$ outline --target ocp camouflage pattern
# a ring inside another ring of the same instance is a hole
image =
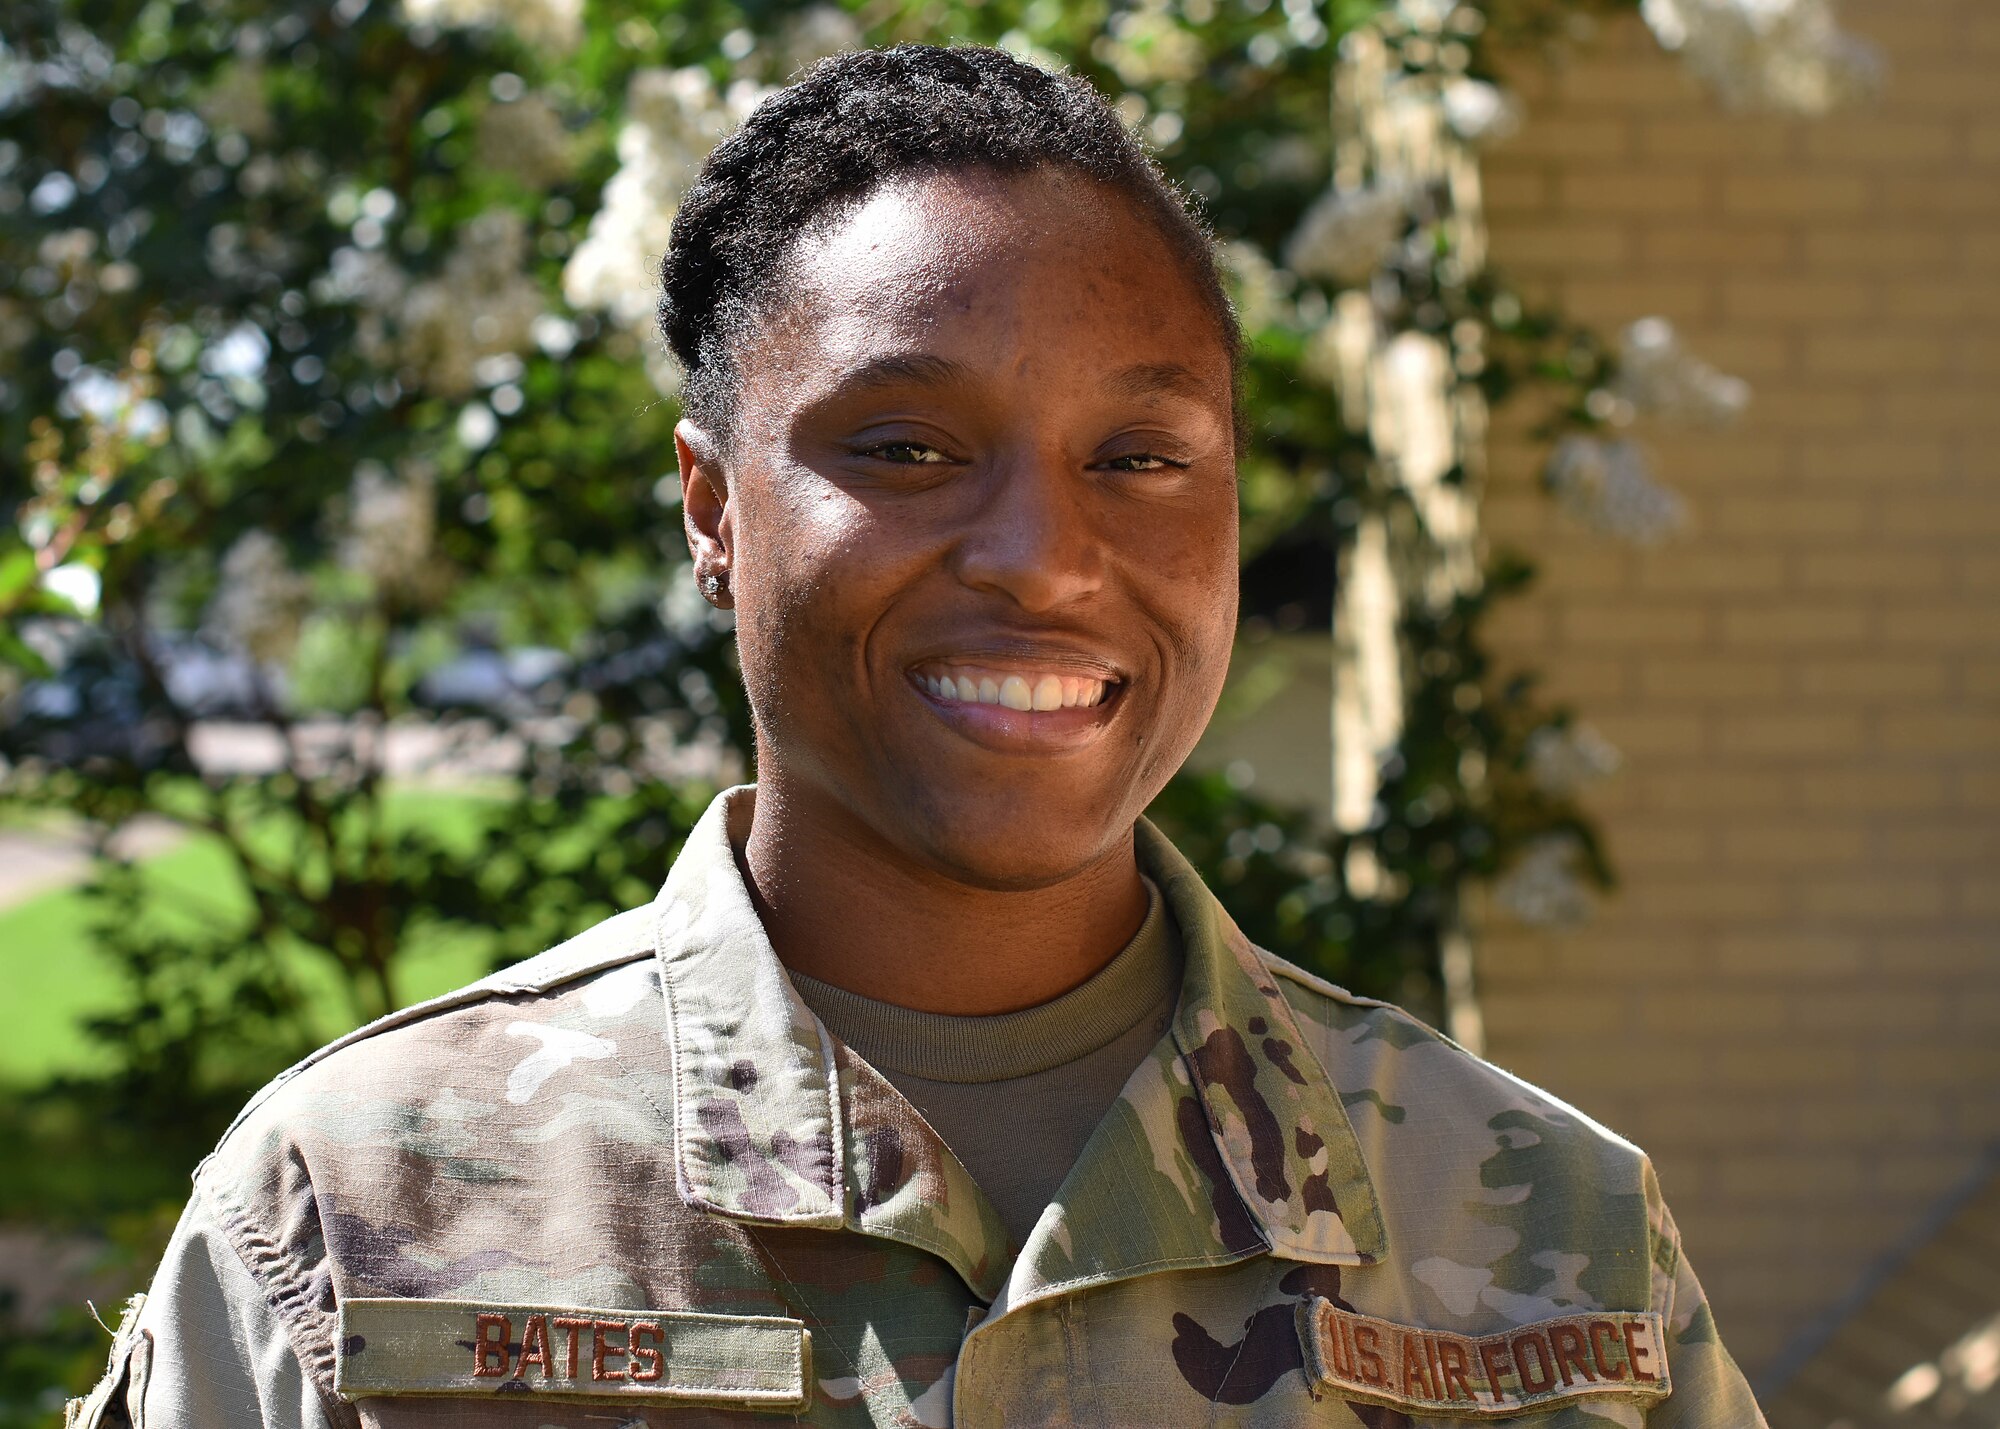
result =
[[[1494,1415],[1477,1378],[1443,1376],[1461,1342],[1533,1392],[1537,1426],[1760,1426],[1763,1420],[1716,1330],[1644,1155],[1573,1109],[1471,1056],[1396,1008],[1347,994],[1251,947],[1167,840],[1142,823],[1138,851],[1182,932],[1187,973],[1173,1028],[1135,1072],[1024,1246],[1017,1247],[958,1161],[887,1081],[828,1034],[793,991],[757,920],[729,845],[748,826],[754,789],[720,797],[693,834],[656,901],[463,991],[388,1018],[320,1052],[260,1093],[197,1173],[195,1193],[253,1274],[337,1426],[520,1426],[529,1429],[726,1425],[773,1417],[826,1426],[1411,1425]],[[1355,1358],[1354,1328],[1375,1322],[1425,1370]],[[1665,1345],[1652,1382],[1612,1371],[1651,1358],[1650,1314]],[[1636,1339],[1598,1332],[1612,1359],[1587,1358],[1593,1315]]]

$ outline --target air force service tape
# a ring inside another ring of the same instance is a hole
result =
[[[401,1298],[349,1299],[341,1303],[335,1390],[349,1400],[376,1395],[550,1395],[598,1401],[664,1400],[799,1409],[809,1404],[810,1333],[802,1322],[782,1317]]]
[[[1354,1313],[1315,1295],[1299,1305],[1298,1324],[1308,1378],[1316,1392],[1454,1417],[1506,1416],[1534,1410],[1567,1398],[1599,1395],[1658,1400],[1671,1393],[1661,1317],[1656,1313],[1604,1312],[1571,1315],[1524,1324],[1502,1333],[1478,1337],[1402,1325]]]

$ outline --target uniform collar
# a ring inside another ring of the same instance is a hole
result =
[[[1350,1264],[1377,1260],[1383,1252],[1382,1217],[1341,1103],[1264,963],[1175,848],[1142,820],[1136,852],[1181,929],[1187,970],[1172,1032],[1135,1073],[1016,1261],[996,1214],[949,1151],[885,1079],[832,1039],[792,988],[759,921],[731,847],[748,831],[754,785],[720,794],[691,833],[653,907],[673,1072],[679,1193],[685,1202],[743,1221],[852,1230],[916,1245],[944,1257],[982,1300],[1023,1301],[1057,1285],[1114,1279],[1169,1265],[1220,1264],[1265,1251],[1290,1259]],[[1143,1166],[1158,1204],[1140,1209],[1115,1192]]]

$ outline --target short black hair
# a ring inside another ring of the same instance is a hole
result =
[[[747,320],[774,299],[795,240],[817,219],[905,175],[978,168],[1017,174],[1051,166],[1072,171],[1125,193],[1151,218],[1214,312],[1233,364],[1241,354],[1240,329],[1224,291],[1209,231],[1190,198],[1171,182],[1096,90],[1076,76],[1048,71],[992,47],[907,45],[845,53],[820,61],[766,100],[712,152],[676,215],[661,270],[660,326],[685,375],[681,398],[686,415],[724,441],[729,440],[736,375],[729,350]]]

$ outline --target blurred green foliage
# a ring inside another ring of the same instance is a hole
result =
[[[1243,463],[1246,638],[1327,625],[1338,555],[1364,511],[1404,510],[1308,359],[1330,293],[1264,269],[1329,179],[1332,52],[1343,32],[1374,17],[1377,0],[873,0],[854,7],[591,0],[580,21],[558,1],[13,0],[0,57],[0,709],[5,800],[82,816],[103,836],[143,812],[181,823],[222,849],[239,892],[196,921],[153,918],[143,877],[106,852],[90,887],[98,947],[122,970],[121,998],[92,1019],[98,1066],[0,1105],[1,1132],[36,1158],[0,1191],[8,1213],[117,1229],[105,1243],[128,1272],[147,1261],[185,1172],[248,1089],[323,1035],[325,986],[345,989],[344,1023],[406,1001],[410,958],[437,939],[478,938],[499,962],[530,954],[653,891],[714,786],[747,773],[748,724],[727,627],[693,596],[680,529],[670,433],[676,413],[644,336],[614,302],[564,300],[579,248],[602,236],[634,77],[665,70],[709,98],[667,119],[708,122],[836,42],[994,41],[1070,64],[1103,88],[1207,208],[1247,281],[1276,281],[1279,302],[1252,303],[1247,401],[1256,429]],[[1488,667],[1477,632],[1485,606],[1526,579],[1518,565],[1446,609],[1411,614],[1408,724],[1368,831],[1337,836],[1212,774],[1177,779],[1155,811],[1258,941],[1334,980],[1437,1012],[1437,947],[1466,879],[1494,873],[1529,836],[1582,823],[1517,775],[1527,738],[1552,715]],[[1492,287],[1438,286],[1412,272],[1396,321],[1435,329],[1464,320],[1522,340],[1472,379],[1496,397],[1522,381],[1570,382],[1561,330],[1523,318]],[[497,748],[512,756],[476,821],[394,817],[389,753],[404,739],[460,772]],[[65,1320],[40,1337],[0,1334],[0,1426],[47,1410],[48,1385],[75,1384],[95,1327]],[[1516,0],[1473,7],[1476,45],[1559,37],[1581,4]],[[1387,875],[1359,893],[1346,876],[1357,837]]]

